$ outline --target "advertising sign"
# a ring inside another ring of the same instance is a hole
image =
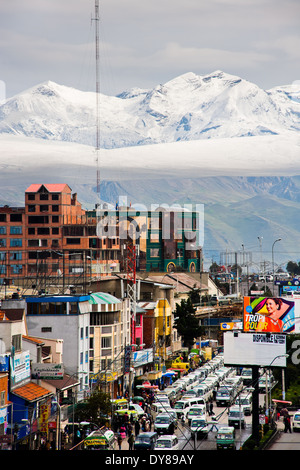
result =
[[[233,330],[239,330],[243,328],[243,323],[240,321],[236,321],[238,322],[224,322],[220,324],[220,327],[222,331]]]
[[[255,366],[266,367],[270,366],[275,367],[286,367],[286,334],[276,334],[246,333],[229,331],[224,333],[224,365],[249,366]]]
[[[24,352],[14,354],[10,359],[11,361],[11,368],[10,372],[11,382],[11,388],[18,386],[23,382],[30,380],[30,355],[29,351],[22,351]]]
[[[31,378],[34,379],[39,379],[52,380],[63,379],[64,371],[63,364],[59,363],[58,364],[54,363],[36,363],[31,366],[32,371]]]
[[[295,302],[281,298],[255,297],[244,297],[244,325],[243,330],[246,332],[261,332],[265,333],[272,332],[282,332],[286,333],[295,331]]]

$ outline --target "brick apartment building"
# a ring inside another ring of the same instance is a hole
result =
[[[25,190],[25,207],[17,208],[6,206],[0,208],[0,283],[8,285],[14,283],[27,288],[33,287],[40,291],[46,290],[51,286],[62,286],[63,291],[67,285],[83,283],[91,277],[97,277],[118,268],[117,255],[118,246],[115,239],[115,250],[107,249],[108,243],[96,237],[96,218],[83,208],[75,195],[67,184],[32,184]]]
[[[122,207],[114,211],[104,209],[84,210],[76,195],[67,184],[32,184],[25,190],[25,207],[0,207],[0,284],[8,285],[14,283],[22,288],[34,289],[38,292],[60,293],[66,291],[67,286],[79,287],[87,292],[89,281],[105,277],[112,273],[125,272],[128,261],[126,248],[128,240],[132,239],[136,245],[136,271],[155,271],[166,272],[178,269],[193,272],[200,271],[200,251],[198,245],[198,214],[193,211],[167,210],[160,208],[154,211],[138,211],[130,207]],[[186,249],[188,239],[190,247]]]

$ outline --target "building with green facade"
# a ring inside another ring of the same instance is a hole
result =
[[[155,210],[137,210],[130,207],[122,207],[115,210],[97,209],[97,236],[100,240],[117,238],[120,249],[120,260],[124,257],[124,251],[128,242],[132,242],[135,246],[136,254],[136,271],[154,271],[167,272],[179,270],[193,272],[200,272],[200,258],[201,248],[199,244],[199,212],[173,208],[167,209],[160,207]]]

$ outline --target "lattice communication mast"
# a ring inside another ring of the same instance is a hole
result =
[[[134,345],[136,341],[135,329],[136,323],[136,247],[132,240],[127,239],[127,295],[130,302],[131,322],[131,345]]]

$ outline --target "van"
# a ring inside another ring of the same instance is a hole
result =
[[[182,417],[185,421],[186,417],[186,416],[190,408],[190,404],[189,400],[185,400],[181,399],[182,400],[178,400],[175,404],[174,409],[176,412],[178,420],[179,418],[182,419]]]
[[[241,394],[236,398],[235,405],[241,406],[241,407],[243,411],[246,416],[250,416],[252,413],[252,394]]]
[[[155,420],[154,423],[154,431],[158,433],[171,434],[173,434],[175,430],[175,423],[174,416],[166,412],[165,413],[161,413],[157,415]]]
[[[231,426],[244,429],[245,427],[245,416],[243,410],[238,406],[234,405],[229,409],[228,416],[228,426]]]
[[[234,450],[236,449],[235,438],[235,428],[233,427],[220,427],[217,434],[216,438],[216,442],[217,450]]]
[[[204,416],[197,416],[199,417],[194,417],[191,421],[190,427],[191,433],[191,437],[196,439],[201,438],[207,438],[208,436],[209,431],[209,427]]]
[[[189,426],[192,420],[193,419],[197,417],[205,417],[206,415],[206,405],[197,404],[191,406],[189,412],[188,410],[187,417],[188,422]]]
[[[158,438],[156,442],[155,449],[156,450],[166,450],[170,451],[179,449],[179,444],[177,436],[173,435],[165,435],[163,436]]]
[[[156,432],[145,432],[138,434],[135,439],[134,446],[134,450],[154,450],[158,436]]]
[[[217,392],[216,393],[216,406],[230,406],[232,403],[234,399],[234,391],[232,387],[225,386],[221,386]]]
[[[163,412],[168,408],[171,406],[169,405],[165,405],[161,403],[157,403],[155,402],[151,404],[150,413],[153,420],[155,420],[157,415]]]
[[[89,434],[84,440],[83,446],[85,450],[114,450],[115,448],[116,439],[113,431],[108,430],[104,432],[100,430],[96,430]]]
[[[300,430],[300,410],[297,410],[294,414],[292,418],[292,426],[291,426],[294,432]]]

